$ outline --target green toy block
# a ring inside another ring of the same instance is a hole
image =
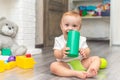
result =
[[[12,55],[10,48],[2,48],[1,53],[1,55],[5,56],[9,56]]]

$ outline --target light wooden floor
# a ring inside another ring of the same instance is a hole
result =
[[[21,69],[16,67],[16,68],[9,70],[6,71],[2,73],[0,73],[0,80],[80,80],[80,79],[73,77],[59,77],[50,73],[49,66],[51,62],[55,61],[55,59],[53,55],[53,51],[50,49],[43,49],[43,54],[37,55],[32,56],[34,57],[37,63],[34,68],[35,69]],[[119,69],[120,65],[120,47],[118,46],[109,47],[108,42],[89,41],[88,44],[91,49],[91,55],[97,55],[101,57],[103,57],[107,59],[109,64],[108,65],[107,69],[100,70],[98,75],[96,77],[92,78],[88,78],[87,80],[120,80],[120,67]]]

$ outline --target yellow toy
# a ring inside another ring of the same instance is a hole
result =
[[[100,58],[101,63],[100,68],[101,69],[102,69],[106,68],[108,63],[106,59],[104,58]]]
[[[4,72],[5,70],[5,65],[4,60],[0,60],[0,72]]]
[[[24,69],[28,69],[33,68],[36,62],[35,61],[31,56],[31,54],[27,54],[24,56],[16,56],[16,60],[15,61],[11,61],[7,60],[8,57],[7,56],[5,57],[4,55],[4,58],[7,58],[4,60],[0,60],[0,72],[5,72],[3,71],[11,69],[17,66]],[[1,59],[2,59],[2,58],[1,57]]]
[[[31,56],[27,55],[25,56],[16,56],[16,63],[18,67],[25,69],[33,68],[35,63],[37,63],[35,61]]]
[[[4,72],[6,70],[11,69],[15,67],[16,67],[16,63],[17,62],[13,61],[7,63],[6,64],[4,60],[0,60],[0,72]]]
[[[16,67],[16,62],[14,61],[12,61],[5,64],[5,69],[7,69],[8,70]]]

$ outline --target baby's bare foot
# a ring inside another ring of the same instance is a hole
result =
[[[83,71],[76,71],[76,76],[79,78],[85,79],[87,76],[87,72]]]
[[[87,71],[87,77],[93,77],[97,75],[97,70],[93,69],[91,69]]]

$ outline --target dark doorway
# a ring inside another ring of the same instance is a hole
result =
[[[44,41],[43,39],[44,43],[44,47],[53,47],[54,41],[54,39],[55,37],[60,35],[61,34],[61,30],[59,24],[60,26],[60,23],[61,17],[64,12],[68,10],[68,0],[43,0],[44,2],[44,27],[43,25],[44,32],[44,36],[43,34]]]

